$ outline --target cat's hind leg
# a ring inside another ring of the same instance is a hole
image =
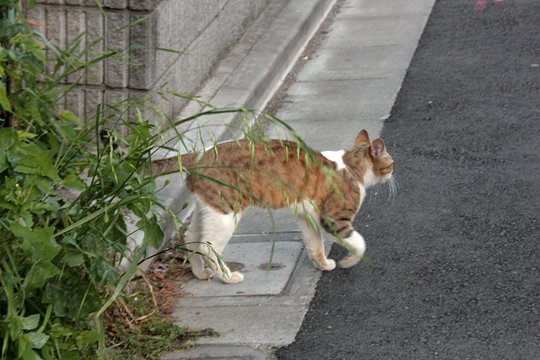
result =
[[[211,276],[215,276],[225,283],[238,283],[244,280],[244,276],[239,272],[231,272],[227,265],[221,259],[220,255],[232,236],[240,217],[240,213],[234,213],[224,214],[204,204],[199,203],[197,211],[199,218],[199,251],[203,254],[202,258],[204,262],[205,269],[210,270]]]
[[[333,270],[336,266],[335,260],[327,259],[324,247],[323,238],[318,220],[318,216],[311,208],[311,206],[304,205],[304,208],[299,212],[298,223],[303,235],[303,241],[313,265],[321,270]]]
[[[197,204],[192,216],[191,222],[185,234],[185,247],[189,250],[188,257],[191,267],[192,272],[198,279],[203,280],[208,279],[213,273],[211,269],[205,267],[205,256],[202,251],[201,230],[202,226],[201,221],[201,215],[198,204]]]

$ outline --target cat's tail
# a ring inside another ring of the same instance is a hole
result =
[[[151,166],[148,166],[145,171],[145,175],[150,176],[159,176],[168,174],[184,170],[194,166],[198,155],[197,153],[186,153],[188,154],[183,154],[179,157],[177,156],[169,158],[161,159],[156,160],[152,161]]]
[[[199,154],[195,153],[188,153],[180,155],[180,159],[178,156],[162,159],[152,161],[151,166],[146,166],[144,173],[147,176],[160,176],[184,170],[194,166],[197,160]],[[101,142],[106,146],[112,146],[114,151],[119,151],[122,158],[123,156],[121,149],[112,136],[110,130],[102,129],[99,134]]]

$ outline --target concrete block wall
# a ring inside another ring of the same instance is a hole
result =
[[[237,42],[249,25],[271,0],[37,0],[37,5],[28,16],[42,24],[42,30],[52,43],[66,49],[82,33],[81,49],[104,36],[104,41],[97,41],[88,54],[86,60],[97,57],[105,51],[118,50],[123,54],[100,63],[80,73],[71,75],[67,82],[79,82],[77,90],[68,95],[61,107],[65,107],[84,117],[95,112],[97,105],[103,102],[112,102],[152,92],[167,83],[167,88],[194,95],[210,74],[213,67],[230,47]],[[184,100],[173,98],[169,101],[159,100],[157,105],[164,114],[174,117],[185,104]],[[146,19],[129,27],[125,26],[142,18]],[[184,53],[180,54],[158,49],[169,49]]]

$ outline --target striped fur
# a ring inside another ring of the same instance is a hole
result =
[[[186,184],[196,199],[196,215],[188,234],[188,246],[194,251],[200,253],[191,256],[192,270],[199,279],[215,276],[228,284],[244,280],[242,274],[231,272],[225,264],[218,264],[219,260],[216,256],[220,254],[231,236],[243,210],[252,205],[267,208],[287,208],[296,207],[305,245],[314,264],[318,269],[331,270],[335,267],[335,262],[325,257],[321,228],[348,250],[350,255],[340,262],[341,267],[351,267],[360,260],[365,250],[365,241],[353,227],[352,222],[365,196],[366,187],[392,179],[393,161],[380,138],[371,142],[366,131],[362,130],[357,136],[354,144],[349,150],[308,154],[308,150],[301,148],[294,142],[275,140],[253,144],[243,140],[220,144],[200,154],[188,154],[181,157],[155,161],[149,172],[156,175],[177,171],[181,165],[187,171]],[[209,256],[206,261],[200,254]]]

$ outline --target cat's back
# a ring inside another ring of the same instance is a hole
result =
[[[250,168],[254,169],[262,167],[276,167],[283,165],[289,168],[299,164],[303,164],[306,157],[306,152],[298,146],[295,142],[287,140],[269,140],[261,142],[253,142],[243,139],[241,140],[223,142],[207,149],[204,152],[197,162],[195,166],[227,166],[233,169],[246,168]],[[314,156],[320,156],[315,151]]]
[[[304,149],[294,142],[285,140],[271,140],[254,143],[247,140],[240,140],[221,143],[206,150],[197,161],[187,179],[187,184],[190,189],[210,202],[213,196],[217,194],[222,198],[227,199],[227,203],[241,203],[245,205],[252,203],[275,208],[286,207],[291,203],[305,197],[312,199],[323,196],[326,191],[325,176],[321,167],[334,167],[332,163],[318,152]]]

